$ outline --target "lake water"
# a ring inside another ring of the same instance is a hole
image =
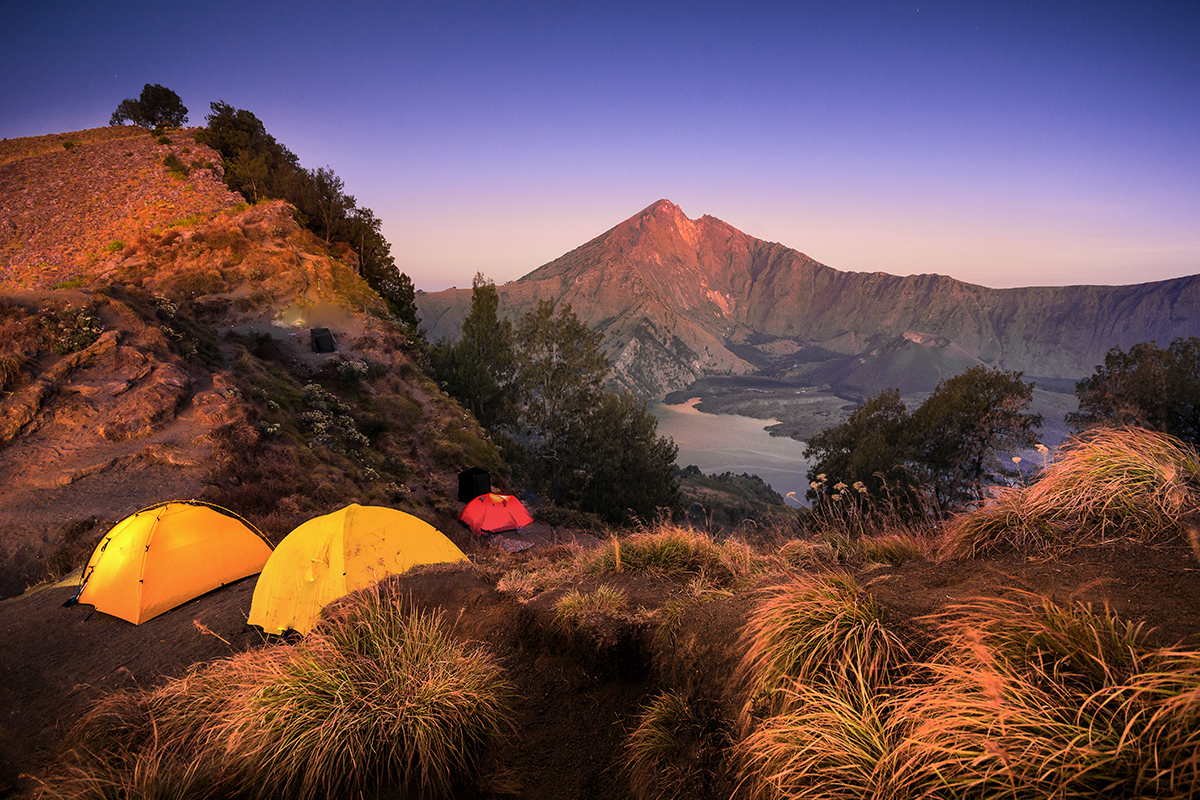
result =
[[[694,399],[681,406],[650,402],[648,410],[658,419],[658,435],[672,438],[679,449],[677,464],[681,467],[696,465],[704,474],[744,473],[757,475],[782,496],[794,491],[801,502],[788,502],[794,507],[800,506],[807,487],[806,473],[809,465],[803,456],[805,444],[787,437],[773,437],[764,429],[777,421],[756,419],[735,415],[702,413],[695,408],[698,400]]]

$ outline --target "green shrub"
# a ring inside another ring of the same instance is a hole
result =
[[[78,288],[86,283],[88,277],[80,275],[75,277],[58,282],[49,287],[53,290],[65,290]]]
[[[185,164],[173,153],[169,153],[163,160],[163,163],[171,174],[183,179],[189,174],[190,168]]]
[[[56,354],[63,355],[85,349],[96,341],[103,331],[103,324],[92,309],[69,305],[59,311],[52,312],[45,320],[50,329],[51,348]]]

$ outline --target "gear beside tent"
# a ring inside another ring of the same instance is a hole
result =
[[[490,493],[477,496],[468,502],[459,516],[459,520],[478,535],[518,530],[533,522],[532,517],[515,496]]]
[[[212,590],[260,572],[272,552],[269,542],[249,523],[224,508],[195,501],[169,501],[141,510],[117,523],[97,545],[84,571],[79,592],[66,603],[92,604],[99,611],[139,624]]]
[[[312,519],[298,526],[280,542],[263,569],[255,588],[248,622],[274,635],[292,630],[305,635],[314,627],[322,609],[334,600],[377,582],[390,574],[401,574],[414,565],[462,561],[467,558],[442,532],[417,517],[391,508],[353,504],[334,512]]]

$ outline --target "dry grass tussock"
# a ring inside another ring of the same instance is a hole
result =
[[[78,725],[75,767],[47,782],[42,796],[67,798],[133,796],[318,798],[370,794],[380,790],[400,790],[407,796],[445,797],[472,780],[484,748],[508,727],[512,691],[495,659],[482,649],[466,647],[451,638],[439,617],[407,610],[401,601],[372,589],[352,596],[327,612],[318,628],[298,645],[272,645],[200,667],[152,691],[114,695],[97,707]]]
[[[931,558],[936,551],[936,542],[923,528],[901,529],[890,529],[880,532],[872,531],[862,535],[850,535],[841,529],[820,528],[810,536],[785,542],[777,551],[777,556],[789,569],[824,570],[842,566],[866,564],[889,564],[895,566],[910,560]]]
[[[669,800],[712,796],[714,779],[721,770],[730,742],[730,731],[717,717],[676,691],[664,691],[653,698],[643,708],[626,740],[624,770],[628,777],[633,796],[645,800]]]
[[[1121,538],[1141,543],[1155,543],[1193,536],[1188,522],[1200,508],[1200,456],[1195,448],[1165,434],[1135,428],[1099,429],[1070,442],[1034,485],[1003,491],[994,502],[948,522],[941,554],[944,559],[966,558],[1004,550],[1044,553]]]
[[[688,579],[708,585],[730,587],[755,578],[774,566],[778,560],[759,554],[754,548],[739,540],[729,539],[719,542],[708,534],[689,527],[661,523],[653,528],[638,531],[625,537],[611,537],[596,550],[582,555],[579,566],[582,572],[596,574],[634,572],[643,572],[674,579]]]
[[[742,735],[734,747],[743,795],[758,798],[1087,798],[1193,797],[1200,785],[1200,651],[1152,646],[1140,625],[1126,623],[1109,611],[1022,594],[958,606],[930,621],[940,633],[928,662],[909,661],[907,647],[877,618],[871,600],[845,574],[803,580],[772,591],[749,622],[742,684],[749,691]]]
[[[869,688],[886,685],[909,656],[905,643],[883,623],[881,610],[848,572],[836,571],[823,576],[801,575],[787,583],[769,588],[743,633],[744,654],[736,682],[747,695],[740,721],[743,729],[766,717],[783,713],[795,705],[797,687],[820,684],[841,688],[864,686]]]

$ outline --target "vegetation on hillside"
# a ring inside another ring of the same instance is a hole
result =
[[[298,222],[310,229],[328,245],[340,245],[354,253],[358,272],[387,303],[395,315],[415,334],[418,328],[414,289],[411,279],[396,268],[388,243],[381,233],[382,221],[367,207],[359,206],[354,196],[344,193],[344,182],[328,166],[310,170],[302,167],[297,156],[267,132],[264,124],[252,113],[219,101],[212,104],[206,127],[197,133],[197,140],[212,147],[222,155],[227,185],[254,203],[267,199],[283,199],[295,206]]]
[[[372,352],[357,356],[335,355],[315,374],[296,369],[271,336],[229,338],[238,355],[233,371],[250,414],[250,428],[232,427],[222,434],[226,460],[204,497],[239,511],[276,539],[334,504],[355,502],[404,508],[420,515],[456,515],[452,498],[439,488],[427,486],[431,474],[454,473],[474,464],[501,476],[507,472],[498,452],[475,422],[442,395],[406,354],[407,339],[381,329]]]
[[[860,503],[865,511],[879,507],[917,517],[930,513],[940,516],[983,497],[984,488],[1006,470],[998,456],[1036,446],[1041,416],[1029,413],[1034,385],[1021,380],[1021,373],[979,366],[940,382],[934,392],[910,415],[895,388],[878,393],[854,410],[845,422],[821,432],[809,441],[805,455],[813,460],[808,475],[811,490],[806,494],[816,507],[830,503]]]
[[[146,84],[137,99],[129,98],[122,100],[111,116],[109,124],[113,126],[129,123],[149,129],[181,128],[186,122],[188,111],[177,93],[159,84]]]
[[[1118,347],[1112,348],[1094,374],[1078,382],[1076,387],[1079,409],[1067,415],[1066,421],[1077,432],[1100,426],[1135,426],[1157,430],[1193,444],[1200,443],[1200,337],[1178,338],[1167,348],[1160,348],[1152,341],[1135,344],[1127,352]]]
[[[628,395],[605,391],[602,386],[610,367],[600,348],[600,337],[577,318],[568,304],[556,309],[552,301],[542,301],[515,325],[497,317],[498,297],[495,286],[478,274],[473,285],[471,312],[464,321],[460,338],[456,342],[440,341],[429,350],[434,375],[445,390],[475,412],[493,433],[507,442],[514,466],[522,479],[557,504],[597,514],[613,524],[646,521],[680,510],[679,485],[674,463],[677,449],[670,440],[657,436],[657,421],[643,403]]]

